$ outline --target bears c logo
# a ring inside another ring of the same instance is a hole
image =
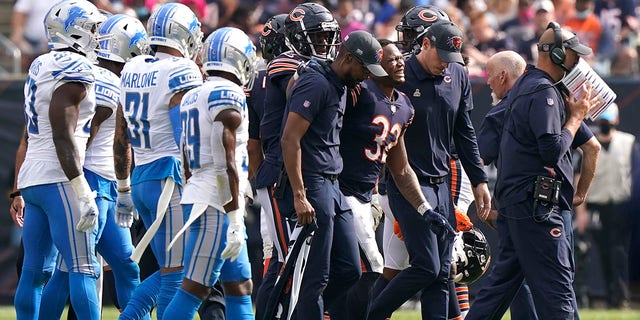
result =
[[[427,9],[423,9],[425,10],[420,11],[418,15],[418,17],[422,20],[426,22],[433,22],[437,20],[437,18],[436,14],[433,10]]]
[[[262,34],[263,37],[265,37],[269,35],[271,33],[272,27],[270,22],[266,22],[268,23],[265,23],[264,28]]]
[[[304,18],[305,14],[305,12],[303,9],[297,8],[299,9],[294,9],[289,15],[289,19],[292,21],[300,21]]]

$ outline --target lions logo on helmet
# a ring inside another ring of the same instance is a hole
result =
[[[285,29],[287,45],[297,54],[308,59],[315,57],[323,60],[332,59],[336,56],[337,48],[340,43],[340,28],[337,22],[329,10],[319,4],[313,3],[303,3],[292,10],[285,20]]]
[[[489,269],[491,257],[490,247],[483,233],[477,227],[473,227],[469,230],[458,234],[454,240],[453,251],[453,263],[455,264],[456,272],[454,278],[455,282],[466,284],[470,284],[478,280]]]
[[[138,19],[122,14],[118,14],[110,17],[102,24],[98,32],[99,49],[98,50],[98,57],[104,59],[123,63],[136,56],[149,53],[149,40],[144,26]]]
[[[178,3],[168,3],[163,5],[153,12],[147,24],[147,29],[150,39],[150,45],[153,46],[159,45],[173,48],[180,51],[185,58],[195,59],[202,46],[202,42],[203,34],[201,30],[201,24],[194,13],[185,5]]]
[[[247,91],[251,89],[255,76],[255,72],[257,59],[255,47],[248,36],[244,32],[239,29],[231,27],[225,27],[217,30],[208,36],[204,45],[204,51],[202,57],[202,68],[205,72],[212,71],[221,71],[230,73],[236,76],[240,83]]]
[[[267,63],[282,53],[290,50],[287,45],[285,39],[285,22],[287,18],[287,14],[280,14],[272,17],[265,23],[260,39],[260,44],[263,58]]]
[[[433,24],[441,20],[450,21],[449,16],[441,9],[432,5],[419,5],[410,9],[404,14],[396,28],[398,36],[398,44],[401,50],[408,54],[413,53],[417,54],[420,50],[423,36],[427,28]]]
[[[52,6],[46,15],[44,22],[46,34],[48,40],[49,48],[53,50],[71,48],[85,55],[91,60],[95,59],[94,51],[97,47],[97,42],[95,37],[98,25],[106,19],[93,4],[88,1],[80,0],[65,0]]]

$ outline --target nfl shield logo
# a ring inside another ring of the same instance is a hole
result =
[[[306,108],[310,107],[311,103],[309,102],[311,101],[305,100],[303,104],[304,107]]]
[[[552,98],[548,97],[546,100],[547,104],[550,106],[552,106],[554,104],[554,100]]]

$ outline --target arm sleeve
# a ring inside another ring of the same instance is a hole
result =
[[[464,95],[456,118],[453,137],[458,154],[465,170],[473,186],[483,182],[487,182],[488,179],[481,162],[476,136],[470,116],[470,111],[473,107],[472,95],[468,81],[463,81],[467,84],[463,88]]]
[[[175,94],[202,85],[203,81],[202,75],[197,65],[192,60],[180,59],[173,70],[169,75],[169,89],[172,94]],[[169,61],[166,63],[175,63],[175,61]]]
[[[570,148],[573,141],[573,136],[569,130],[563,129],[563,125],[560,114],[559,108],[564,108],[564,104],[559,101],[558,96],[552,88],[549,88],[533,95],[529,108],[528,115],[530,129],[535,136],[538,148],[538,152],[545,166],[556,166],[559,160]]]
[[[582,122],[580,127],[576,133],[573,140],[571,148],[575,149],[579,147],[585,143],[593,137],[593,134],[591,130],[586,123]]]
[[[324,105],[327,88],[324,81],[318,77],[312,76],[306,76],[297,80],[292,90],[291,96],[288,100],[287,105],[289,112],[295,112],[310,122],[312,122],[320,110]]]

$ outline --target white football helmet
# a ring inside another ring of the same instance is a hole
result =
[[[45,17],[44,23],[50,49],[54,50],[58,49],[71,48],[92,58],[97,47],[96,33],[99,25],[107,18],[90,2],[85,0],[65,0],[52,6]]]
[[[123,14],[117,14],[108,18],[99,28],[98,33],[99,48],[97,52],[98,57],[104,59],[124,63],[136,56],[149,53],[149,40],[144,25],[136,18]]]
[[[147,25],[147,29],[150,40],[150,45],[160,45],[170,47],[179,50],[184,57],[194,60],[202,47],[202,42],[203,34],[201,30],[201,24],[194,13],[185,5],[178,3],[168,3],[155,10],[149,19]]]
[[[247,90],[251,89],[254,80],[256,76],[256,64],[257,62],[256,49],[250,39],[244,32],[239,29],[231,27],[225,27],[217,30],[208,36],[205,42],[202,57],[202,68],[205,72],[210,71],[221,71],[228,72],[236,76],[241,83]]]

